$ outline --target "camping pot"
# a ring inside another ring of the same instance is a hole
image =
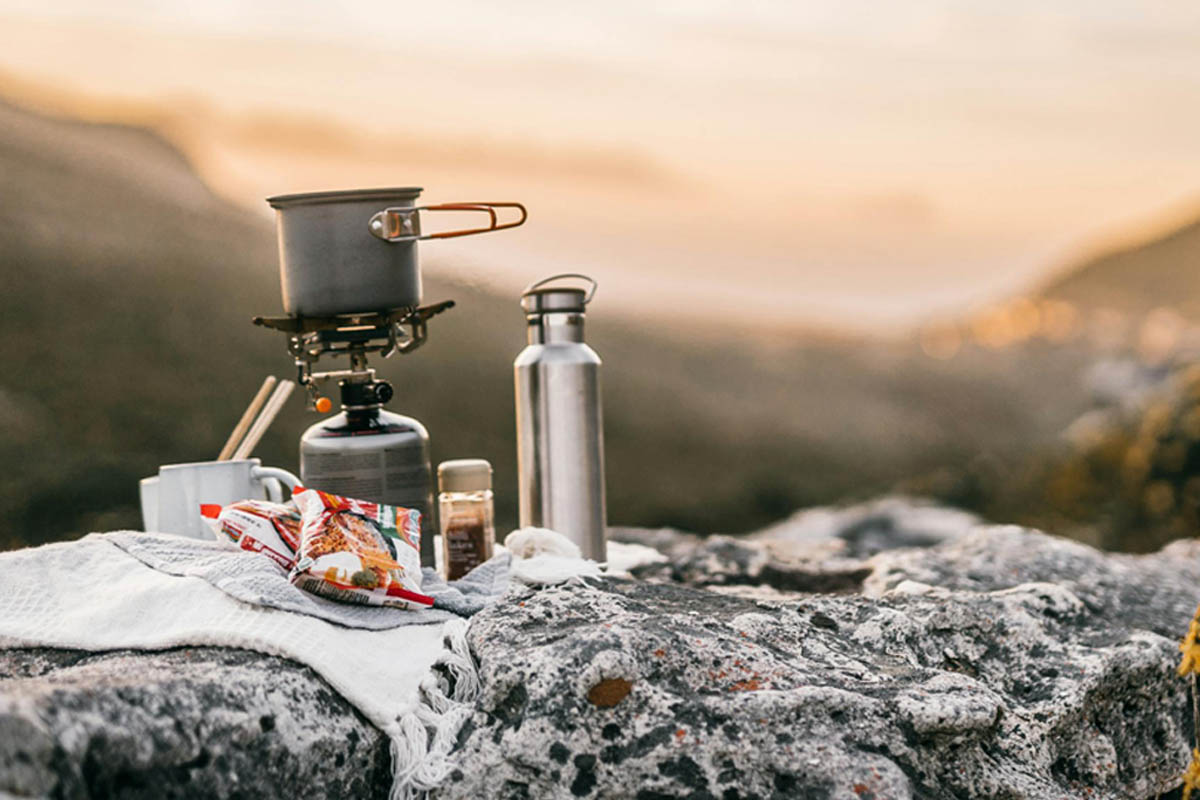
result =
[[[421,188],[386,188],[279,195],[266,200],[276,210],[283,310],[291,316],[320,317],[419,306],[422,298],[421,277],[417,255],[418,240],[448,238],[516,227],[526,220],[526,211],[520,203],[473,202],[415,206]],[[421,234],[421,212],[468,211],[488,214],[487,226]],[[520,219],[500,223],[496,208],[516,209]]]

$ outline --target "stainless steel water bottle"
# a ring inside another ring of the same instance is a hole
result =
[[[602,415],[599,378],[600,358],[584,341],[585,308],[595,294],[596,282],[584,275],[562,274],[536,282],[523,291],[521,302],[527,321],[527,346],[514,361],[518,454],[519,509],[520,525],[550,528],[567,536],[581,548],[584,557],[599,561],[606,560],[606,517]],[[590,290],[553,284],[563,278],[578,278],[590,282]]]

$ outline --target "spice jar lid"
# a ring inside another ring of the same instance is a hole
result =
[[[458,459],[439,463],[438,470],[439,491],[477,491],[488,490],[492,488],[492,469],[490,463],[483,459]]]

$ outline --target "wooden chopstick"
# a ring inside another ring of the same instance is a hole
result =
[[[279,383],[260,414],[251,427],[245,438],[233,454],[233,460],[241,460],[249,457],[254,448],[270,426],[297,384],[292,381],[286,380]]]
[[[246,409],[221,450],[217,458],[218,461],[229,460],[234,453],[238,444],[243,438],[250,427],[252,422],[263,406],[276,383],[276,376],[266,376],[260,388]]]

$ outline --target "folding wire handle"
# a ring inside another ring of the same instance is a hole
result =
[[[459,202],[417,207],[390,207],[373,215],[368,222],[368,230],[375,236],[385,241],[397,243],[433,239],[451,238],[512,228],[522,225],[527,220],[527,211],[522,204],[514,202]],[[488,213],[489,225],[484,227],[456,230],[427,234],[421,234],[419,211],[467,211]],[[520,211],[519,219],[501,224],[495,210],[499,208],[511,208]]]
[[[594,279],[587,275],[579,273],[560,273],[536,281],[526,286],[522,292],[522,296],[527,295],[537,289],[557,280],[568,278],[587,281],[590,285],[584,300],[584,305],[587,305],[593,298],[598,288],[598,283]]]

